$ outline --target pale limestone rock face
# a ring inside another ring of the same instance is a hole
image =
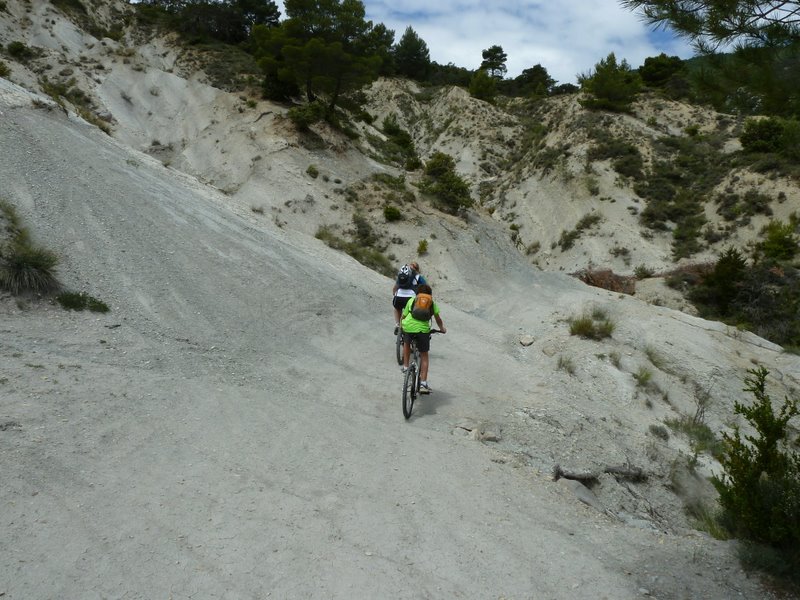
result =
[[[585,179],[587,140],[574,128],[583,113],[573,97],[546,101],[547,145],[570,144],[570,155],[548,174],[524,161],[515,173],[498,167],[519,149],[521,126],[512,115],[452,88],[425,97],[415,84],[381,79],[366,91],[376,123],[392,111],[411,133],[423,158],[440,149],[451,153],[483,206],[464,219],[437,212],[415,187],[421,177],[376,160],[368,137],[382,134],[362,122],[355,143],[322,125],[309,138],[297,135],[281,106],[212,88],[201,73],[187,73],[171,40],[93,40],[46,3],[7,0],[8,12],[0,12],[0,41],[54,34],[44,60],[70,70],[112,126],[111,138],[41,94],[36,72],[16,62],[0,85],[0,176],[3,198],[14,205],[34,238],[60,255],[59,276],[68,289],[86,291],[111,305],[109,315],[66,312],[45,300],[0,298],[0,468],[9,484],[0,487],[3,515],[0,572],[15,572],[13,597],[82,597],[88,587],[110,597],[124,589],[149,597],[201,588],[209,595],[259,597],[267,580],[274,597],[394,597],[413,580],[431,597],[573,597],[635,598],[643,588],[657,597],[767,597],[756,580],[742,573],[727,546],[690,529],[683,501],[714,500],[702,483],[720,467],[706,454],[688,471],[689,440],[679,433],[657,434],[666,421],[696,414],[698,389],[711,393],[704,417],[712,431],[730,431],[745,370],[759,363],[770,369],[769,391],[776,399],[800,389],[800,359],[756,336],[698,318],[658,280],[639,281],[633,297],[587,286],[564,274],[595,265],[630,274],[640,263],[657,271],[671,266],[669,235],[643,236],[635,211],[643,207],[606,164],[593,164],[599,195],[592,195]],[[345,236],[358,210],[401,263],[417,258],[435,289],[449,333],[432,340],[430,379],[435,392],[420,401],[408,423],[400,414],[400,382],[389,330],[391,281],[314,238],[322,224]],[[715,116],[669,101],[660,110],[647,100],[612,126],[638,134],[680,133],[687,118],[709,131]],[[649,481],[624,484],[605,474],[593,489],[550,477],[554,463],[591,471],[628,462],[647,471]],[[602,308],[616,324],[609,339],[585,340],[569,334],[569,319]],[[604,217],[566,253],[557,244],[560,234],[592,210]],[[760,182],[787,199],[776,210],[797,209],[797,190],[784,181]],[[402,192],[373,183],[375,174],[406,177]],[[403,207],[405,220],[387,224],[382,210],[388,202]],[[757,176],[743,174],[729,185],[760,183]],[[84,71],[80,53],[103,68]],[[422,239],[429,241],[427,255],[416,255]],[[558,368],[559,359],[572,362],[573,372]],[[39,567],[20,571],[22,560]]]

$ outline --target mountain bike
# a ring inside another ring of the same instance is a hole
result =
[[[411,415],[414,403],[419,393],[421,381],[419,376],[420,358],[420,353],[417,347],[416,340],[412,337],[411,344],[411,354],[408,368],[405,373],[402,397],[402,408],[405,419],[409,419]],[[436,329],[431,329],[430,334],[441,333],[441,331]]]
[[[403,349],[403,335],[402,326],[399,326],[397,331],[396,338],[396,357],[398,365],[402,365],[403,361],[403,355],[402,357]]]

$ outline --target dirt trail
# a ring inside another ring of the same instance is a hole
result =
[[[84,289],[112,305],[109,314],[69,313],[44,302],[27,302],[23,310],[7,295],[0,299],[0,447],[0,466],[5,482],[0,491],[0,594],[7,598],[594,598],[761,598],[763,592],[737,568],[729,546],[698,534],[675,534],[633,527],[585,506],[543,470],[510,462],[508,453],[454,434],[462,419],[505,418],[547,383],[546,354],[532,363],[513,345],[521,323],[541,326],[558,300],[571,304],[607,297],[571,280],[510,265],[488,287],[508,281],[501,301],[483,304],[485,289],[442,303],[450,334],[434,339],[433,396],[422,401],[413,420],[404,422],[400,408],[400,375],[394,363],[386,279],[307,237],[285,232],[242,213],[214,191],[125,148],[87,125],[5,99],[0,128],[0,173],[5,191],[37,238],[63,256],[62,279],[71,289]]]

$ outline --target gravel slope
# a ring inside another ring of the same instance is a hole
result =
[[[387,295],[391,282],[313,240],[263,223],[216,193],[54,110],[33,109],[23,92],[0,80],[0,173],[6,194],[38,240],[63,256],[61,275],[68,288],[85,290],[112,305],[108,315],[66,312],[44,301],[0,299],[0,464],[5,483],[0,490],[0,594],[7,598],[611,598],[763,598],[764,592],[738,569],[730,546],[700,534],[634,527],[580,503],[568,486],[553,483],[545,469],[512,461],[509,449],[454,434],[465,419],[502,421],[519,408],[519,397],[556,415],[559,395],[546,354],[522,356],[515,341],[521,328],[538,333],[552,327],[551,314],[612,296],[561,276],[540,274],[503,254],[480,249],[488,266],[499,265],[485,287],[451,285],[443,315],[451,333],[435,339],[431,381],[436,391],[406,423],[400,411],[400,377],[394,361]],[[544,437],[535,452],[555,458]],[[652,310],[630,299],[631,310]]]

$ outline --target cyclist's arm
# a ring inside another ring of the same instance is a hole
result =
[[[442,334],[445,334],[446,332],[447,331],[439,314],[435,314],[434,317],[439,329]]]

